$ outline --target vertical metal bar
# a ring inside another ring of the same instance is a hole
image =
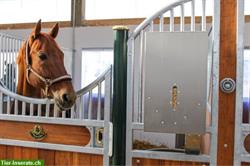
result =
[[[162,32],[164,31],[164,16],[162,14],[159,18],[160,22],[159,20],[159,31]]]
[[[30,103],[30,116],[33,116],[34,114],[34,107],[33,103]]]
[[[80,119],[84,119],[84,113],[82,109],[83,105],[84,97],[84,95],[83,95],[79,97],[79,101],[78,108],[79,117]]]
[[[218,128],[218,99],[219,79],[219,58],[220,42],[219,44],[220,38],[220,1],[216,0],[214,0],[214,7],[213,26],[213,45],[213,62],[212,66],[213,74],[213,81],[212,79],[213,84],[212,89],[213,89],[212,98],[212,117],[211,139],[210,158],[210,165],[217,165],[217,148]]]
[[[235,119],[235,132],[234,147],[235,145],[234,152],[234,165],[241,165],[241,156],[243,143],[242,134],[242,124],[243,104],[243,75],[244,65],[243,67],[244,61],[244,27],[245,23],[244,14],[244,1],[242,0],[237,0],[237,60],[236,83],[237,81],[236,88],[236,92]]]
[[[139,87],[137,92],[138,94],[138,117],[140,122],[144,121],[143,120],[143,115],[144,111],[142,111],[142,88],[143,84],[142,86],[143,80],[142,82],[143,78],[144,69],[143,65],[144,57],[144,46],[145,42],[144,44],[145,38],[144,38],[145,33],[146,32],[142,31],[140,33],[140,49],[139,66]],[[135,105],[137,105],[136,103]]]
[[[206,31],[206,0],[202,0],[202,31]]]
[[[15,63],[16,65],[15,61],[16,57],[15,56],[15,39],[13,39],[12,42],[12,62],[11,67],[12,65],[12,71],[11,76],[12,74],[12,80],[11,78],[12,82],[12,91],[15,92]]]
[[[180,14],[180,31],[183,32],[184,32],[185,28],[185,23],[184,10],[184,4],[181,4],[180,9],[181,9]]]
[[[45,116],[48,117],[49,117],[50,111],[50,105],[49,100],[46,104],[46,112]]]
[[[14,57],[13,58],[14,54],[13,52],[14,42],[13,43],[14,39],[11,38],[10,43],[11,41],[10,55],[11,53],[10,64],[10,79],[11,87],[11,91],[14,92],[14,83],[13,85],[14,80],[13,75],[13,71]]]
[[[62,114],[62,118],[66,118],[66,111],[63,111]]]
[[[5,47],[6,41],[4,36],[2,36],[2,79],[4,84],[6,85],[4,75],[5,60]]]
[[[81,101],[80,110],[78,111],[82,112],[82,115],[85,120],[84,114],[85,116],[84,112],[85,114],[85,98],[83,93]],[[87,117],[86,116],[86,118],[87,118]]]
[[[54,104],[53,115],[53,117],[58,117],[58,110],[59,110],[56,104]]]
[[[38,116],[41,116],[41,104],[38,104]]]
[[[26,102],[23,101],[22,104],[22,115],[25,115],[26,113]]]
[[[127,84],[127,106],[126,113],[127,111],[126,117],[127,115],[126,128],[126,165],[132,165],[132,135],[133,129],[132,129],[134,108],[134,87],[133,89],[134,81],[134,55],[135,39],[131,37],[128,43],[128,63]]]
[[[191,3],[191,31],[195,31],[195,0],[192,0]]]
[[[114,50],[114,74],[113,72],[114,78],[113,93],[115,97],[113,99],[113,103],[112,120],[114,125],[113,136],[114,141],[114,146],[113,150],[114,150],[112,161],[113,166],[114,165],[125,165],[126,143],[126,100],[127,85],[126,87],[127,79],[127,50],[128,32],[128,28],[124,26],[120,26],[122,27],[114,27],[113,30],[115,31]]]
[[[17,115],[18,115],[18,100],[15,99],[14,104],[14,114]]]
[[[11,80],[11,49],[10,51],[11,47],[11,40],[12,39],[8,38],[8,45],[7,50],[8,48],[8,52],[7,56],[8,54],[7,58],[8,57],[7,64],[6,68],[7,66],[8,77],[7,82],[8,80],[8,87],[11,91],[11,83],[12,85]]]
[[[12,92],[13,91],[12,86],[12,81],[13,83],[12,77],[11,73],[12,75],[12,39],[10,36],[9,41],[9,50],[8,48],[9,52],[8,50],[9,54],[9,63],[8,67],[9,77],[9,85],[10,83],[9,88]]]
[[[3,114],[3,94],[0,90],[0,114]]]
[[[112,123],[110,123],[111,104],[112,84],[112,68],[110,68],[110,70],[105,77],[105,94],[104,103],[105,101],[104,108],[104,154],[103,161],[104,165],[109,165],[109,157],[113,156],[112,155],[112,133]],[[99,88],[100,87],[100,92],[101,90],[101,86],[99,86],[98,85],[98,90]],[[101,85],[101,83],[99,84]]]
[[[98,99],[97,112],[97,120],[100,120],[101,118],[101,94],[102,96],[101,91],[102,86],[101,88],[101,82],[99,82],[98,85]],[[106,82],[105,83],[106,85]]]
[[[7,96],[7,114],[10,114],[10,100],[11,100],[10,96]]]
[[[151,21],[150,26],[150,31],[153,32],[154,30],[154,21]]]
[[[74,115],[76,107],[76,104],[74,104],[70,111],[70,118],[73,119],[74,119]]]
[[[88,112],[88,119],[91,119],[92,117],[92,88],[89,92],[89,99]]]
[[[2,49],[3,49],[2,44],[2,36],[0,33],[0,65],[1,63],[0,69],[0,81],[3,75],[2,73],[3,73],[1,65],[2,66],[4,64],[2,60],[3,55],[2,52],[3,52]]]
[[[6,86],[9,90],[9,74],[8,69],[9,69],[8,65],[9,59],[9,39],[10,38],[6,37],[6,62],[5,66],[6,78]]]
[[[170,32],[173,32],[174,30],[174,11],[172,8],[170,11]]]

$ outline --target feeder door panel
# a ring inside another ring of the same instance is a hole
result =
[[[148,32],[146,35],[145,59],[144,63],[143,84],[143,96],[144,122],[144,130],[148,132],[184,133],[194,133],[198,134],[205,133],[205,118],[207,95],[207,68],[208,46],[208,37],[207,32]]]

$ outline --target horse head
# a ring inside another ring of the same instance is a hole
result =
[[[44,97],[54,98],[55,102],[60,109],[63,110],[69,109],[75,102],[76,96],[71,80],[71,76],[67,74],[64,64],[64,55],[62,51],[56,42],[55,39],[58,33],[59,29],[58,23],[56,23],[49,33],[45,33],[41,32],[41,21],[40,19],[31,33],[27,40],[23,45],[19,52],[17,60],[19,70],[18,85],[18,93],[26,96],[43,98]]]

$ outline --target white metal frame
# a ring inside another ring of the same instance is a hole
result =
[[[143,85],[144,67],[144,54],[145,44],[144,35],[146,31],[155,31],[154,20],[159,18],[159,31],[161,32],[165,31],[163,14],[170,11],[170,19],[169,32],[175,32],[174,19],[174,7],[180,6],[181,11],[180,24],[180,28],[178,31],[182,32],[186,31],[184,19],[184,3],[191,3],[191,18],[190,31],[206,31],[207,26],[206,21],[205,9],[206,5],[206,0],[202,0],[202,21],[200,30],[195,27],[195,0],[177,0],[177,1],[164,7],[146,19],[139,25],[135,29],[129,36],[128,45],[128,71],[127,94],[127,123],[126,138],[127,142],[126,149],[126,165],[132,165],[132,158],[138,157],[141,158],[146,158],[170,160],[187,161],[208,162],[212,165],[216,165],[217,142],[218,110],[218,83],[219,79],[218,75],[219,71],[219,35],[220,1],[214,0],[213,32],[212,40],[213,44],[213,61],[212,68],[213,72],[212,77],[212,83],[213,87],[212,92],[212,105],[211,109],[212,115],[212,124],[206,131],[211,134],[211,142],[210,155],[189,155],[172,152],[160,152],[145,150],[132,150],[133,138],[133,130],[143,130],[144,126],[143,117],[143,97],[143,93],[142,89]],[[135,62],[139,60],[139,64]]]

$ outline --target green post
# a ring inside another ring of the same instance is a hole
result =
[[[127,80],[127,48],[128,32],[128,28],[124,26],[115,26],[114,28],[113,26],[114,34],[114,53],[113,82],[113,106],[112,111],[113,133],[113,148],[112,165],[125,165],[126,142],[126,114]]]

